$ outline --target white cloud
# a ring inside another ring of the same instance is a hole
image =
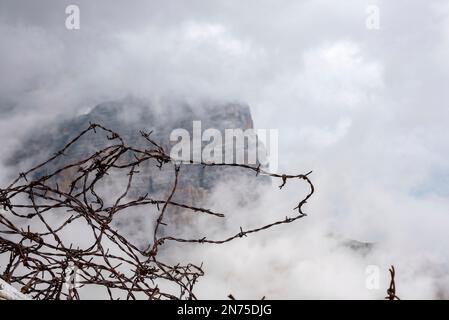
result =
[[[365,29],[365,7],[372,2],[352,0],[343,5],[330,1],[287,1],[282,6],[276,1],[242,3],[236,1],[178,3],[176,10],[166,2],[142,1],[132,7],[120,3],[80,1],[81,30],[75,34],[64,29],[64,3],[40,2],[38,6],[29,2],[11,1],[0,3],[0,32],[5,40],[0,45],[0,107],[2,111],[0,131],[4,149],[0,157],[5,158],[22,135],[35,126],[43,126],[57,114],[79,113],[98,103],[131,93],[147,97],[178,96],[193,100],[205,97],[218,100],[240,100],[251,104],[256,127],[280,129],[280,167],[290,172],[313,170],[317,193],[309,202],[309,217],[295,225],[222,247],[191,249],[195,258],[204,255],[210,273],[200,287],[202,296],[224,297],[229,291],[245,297],[344,297],[383,298],[384,290],[368,293],[363,286],[365,265],[378,264],[385,273],[390,264],[397,264],[399,296],[428,298],[447,293],[449,286],[444,270],[449,263],[447,233],[449,223],[447,193],[441,191],[449,171],[449,138],[447,128],[449,94],[447,87],[449,77],[448,50],[449,11],[446,1],[378,1],[381,20],[378,32]],[[335,241],[325,236],[330,230],[344,237],[378,242],[378,249],[364,259],[336,246]],[[291,193],[282,194],[288,204],[295,193],[294,187]],[[283,270],[280,278],[273,270]],[[291,207],[274,208],[283,212]]]
[[[304,96],[304,100],[308,102],[314,102],[328,108],[342,107],[345,108],[363,108],[366,103],[369,99],[370,92],[374,90],[382,88],[382,70],[381,66],[378,62],[366,61],[363,57],[360,47],[354,42],[340,41],[333,44],[310,50],[304,54],[304,72],[300,75],[301,81],[298,89]]]

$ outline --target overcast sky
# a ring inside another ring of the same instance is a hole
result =
[[[435,297],[442,292],[449,298],[449,234],[449,135],[447,131],[449,116],[449,1],[390,0],[302,1],[88,1],[46,1],[0,0],[0,136],[3,144],[1,158],[5,158],[28,131],[60,115],[84,112],[97,103],[131,94],[152,98],[176,96],[194,100],[200,98],[245,102],[250,105],[256,128],[279,129],[281,171],[304,172],[312,170],[317,192],[308,207],[308,222],[286,230],[306,233],[309,240],[332,232],[346,238],[379,243],[380,252],[361,260],[342,263],[348,256],[333,252],[322,241],[315,251],[305,250],[293,260],[291,253],[273,253],[294,264],[281,285],[273,278],[272,296],[293,297],[372,297],[383,296],[383,291],[366,292],[363,286],[365,266],[375,263],[385,273],[390,263],[397,265],[403,297]],[[65,9],[71,3],[80,7],[80,30],[67,30]],[[379,7],[379,30],[371,30],[366,27],[368,5]],[[336,284],[320,292],[307,277],[299,276],[323,267],[311,277],[322,282],[321,289],[334,279]],[[351,278],[357,291],[352,291],[335,280],[341,274]],[[287,247],[297,240],[296,236],[283,238]],[[240,243],[242,260],[246,250],[258,250]],[[253,289],[255,284],[250,278],[239,281]],[[206,286],[204,290],[218,296],[222,294]],[[303,283],[303,290],[295,291]]]

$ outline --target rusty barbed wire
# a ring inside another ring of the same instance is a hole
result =
[[[282,180],[279,188],[283,188],[288,180],[297,179],[307,182],[310,190],[294,209],[296,215],[252,229],[245,230],[241,227],[235,234],[224,239],[186,239],[181,237],[161,235],[160,228],[166,225],[167,208],[176,207],[191,213],[203,214],[218,218],[225,218],[225,214],[173,200],[178,184],[182,162],[171,158],[160,145],[151,138],[151,133],[139,132],[149,145],[148,149],[127,145],[119,134],[99,124],[90,124],[60,150],[45,161],[20,174],[10,185],[0,191],[0,207],[5,211],[0,216],[0,256],[1,278],[34,299],[82,299],[82,288],[94,286],[105,290],[109,299],[125,298],[130,299],[196,299],[193,289],[199,278],[204,275],[202,265],[186,264],[172,264],[161,261],[159,253],[161,246],[168,241],[179,242],[221,244],[279,225],[293,222],[306,216],[302,208],[314,192],[314,187],[309,177],[311,173],[295,175],[276,174],[246,164],[198,163],[206,168],[213,166],[238,167],[255,172],[256,176],[263,175]],[[120,211],[141,206],[155,206],[157,214],[151,242],[143,249],[116,229],[112,222]],[[148,194],[131,199],[129,194],[133,181],[139,174],[139,166],[154,160],[157,167],[170,166],[173,170],[173,185],[167,198],[163,200],[152,198]],[[66,156],[67,151],[88,133],[96,134],[103,130],[111,144],[78,161],[54,168],[47,168],[58,159]],[[112,169],[127,173],[128,180],[125,190],[113,201],[100,196],[96,189],[97,184],[110,174]],[[92,238],[92,244],[85,247],[75,246],[72,242],[65,240],[62,235],[74,223],[81,224],[90,230],[88,235],[78,235],[79,237]],[[71,171],[68,188],[60,188],[56,177]],[[74,267],[77,273],[78,285],[67,284],[67,273],[72,276]],[[177,287],[178,293],[161,289],[161,282]],[[38,172],[46,173],[39,176]]]
[[[400,300],[400,299],[396,294],[395,274],[395,269],[393,265],[389,268],[390,278],[390,285],[388,289],[387,290],[387,296],[384,298],[391,301],[394,300]]]

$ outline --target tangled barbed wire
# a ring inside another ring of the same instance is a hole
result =
[[[218,218],[226,218],[222,213],[173,200],[180,176],[180,169],[184,163],[170,157],[161,145],[152,139],[151,133],[141,132],[148,148],[144,148],[128,145],[119,134],[99,124],[92,124],[47,160],[22,173],[8,186],[0,191],[0,208],[4,209],[0,216],[0,277],[32,299],[83,299],[82,288],[94,286],[107,292],[106,297],[112,299],[196,299],[193,289],[198,280],[204,273],[201,265],[187,264],[183,265],[163,262],[159,255],[161,247],[167,242],[179,242],[221,244],[279,225],[293,222],[306,216],[302,208],[314,192],[314,187],[309,177],[310,173],[294,175],[270,173],[258,167],[243,164],[198,162],[206,168],[212,166],[239,167],[252,172],[257,176],[262,175],[281,180],[281,190],[290,179],[300,179],[307,183],[310,190],[294,209],[295,215],[249,230],[240,229],[233,235],[223,239],[209,239],[205,237],[191,239],[164,234],[160,229],[168,223],[166,217],[169,207],[181,208],[184,213],[203,214]],[[139,175],[139,166],[152,160],[159,167],[171,166],[173,182],[168,195],[163,201],[147,195],[131,198],[130,191],[134,179]],[[144,247],[138,245],[117,229],[113,222],[119,212],[144,206],[155,207],[155,222],[151,241]],[[58,159],[67,157],[66,152],[88,133],[97,134],[99,130],[104,132],[111,144],[72,164],[69,159],[63,166],[50,167]],[[110,173],[112,169],[127,173],[126,189],[115,199],[106,198],[100,195],[96,187]],[[86,234],[76,234],[72,236],[90,240],[90,244],[81,246],[67,238],[69,226],[76,223],[84,226]],[[66,188],[61,188],[56,178],[68,172],[70,180]],[[167,284],[176,287],[176,292],[164,289]]]

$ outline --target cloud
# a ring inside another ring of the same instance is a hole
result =
[[[366,8],[372,1],[347,1],[345,5],[324,1],[287,1],[281,6],[275,1],[221,1],[215,2],[137,1],[135,6],[107,1],[78,1],[81,12],[81,30],[69,31],[64,28],[66,1],[52,2],[0,1],[0,32],[4,41],[0,44],[0,111],[0,134],[3,144],[2,159],[34,128],[47,126],[55,118],[84,112],[98,103],[132,94],[153,99],[175,96],[194,101],[201,98],[244,101],[251,106],[256,127],[279,129],[281,169],[290,172],[305,172],[312,169],[318,193],[309,202],[309,217],[295,225],[222,247],[192,249],[194,258],[204,254],[210,272],[200,288],[202,296],[224,297],[230,290],[237,296],[256,297],[266,294],[271,297],[345,297],[382,298],[384,291],[368,291],[364,285],[366,265],[377,264],[385,274],[389,264],[397,264],[399,296],[429,298],[447,296],[448,280],[443,271],[449,263],[446,227],[449,223],[447,192],[443,192],[449,171],[447,126],[449,93],[446,87],[449,79],[448,49],[449,11],[446,1],[374,1],[380,10],[380,30],[372,31],[365,29]],[[377,250],[363,258],[339,246],[326,235],[330,232],[358,240],[377,242]],[[291,207],[277,208],[268,204],[268,208],[279,209],[283,213]],[[8,172],[3,168],[0,177],[5,178]]]

